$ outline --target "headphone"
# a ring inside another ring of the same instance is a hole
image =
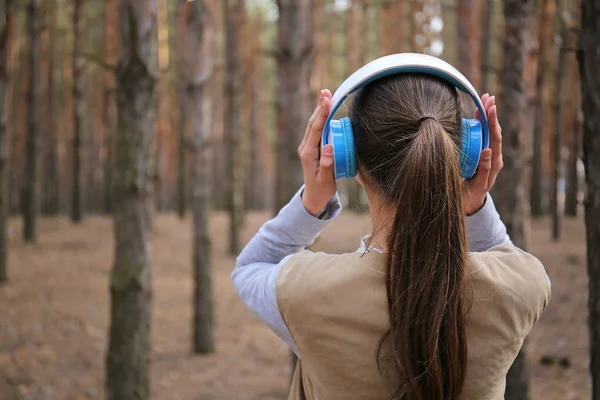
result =
[[[475,174],[482,150],[489,147],[489,133],[485,109],[476,90],[466,77],[450,64],[438,58],[426,54],[408,53],[402,53],[381,57],[367,64],[355,72],[342,83],[332,97],[330,112],[323,129],[321,145],[333,144],[334,166],[335,179],[352,178],[357,174],[357,164],[352,125],[349,118],[343,118],[334,121],[332,117],[343,102],[350,94],[378,79],[391,75],[407,73],[416,73],[432,75],[449,83],[458,89],[470,95],[479,111],[481,122],[477,119],[462,119],[460,165],[462,178],[470,179]]]

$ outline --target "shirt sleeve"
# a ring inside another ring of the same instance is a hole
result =
[[[467,216],[467,230],[469,247],[469,251],[474,252],[481,252],[486,251],[498,245],[505,244],[512,244],[509,236],[507,233],[506,227],[502,221],[496,209],[490,194],[488,192],[484,206],[477,212],[471,216]]]
[[[236,264],[231,276],[236,291],[242,300],[251,311],[265,322],[273,331],[279,337],[299,356],[295,343],[278,309],[276,294],[276,280],[281,268],[289,258],[314,242],[324,227],[341,212],[341,204],[337,194],[329,201],[325,209],[325,217],[321,219],[315,217],[307,212],[301,200],[303,186],[294,196],[290,202],[279,212],[277,216],[263,225],[238,256]]]

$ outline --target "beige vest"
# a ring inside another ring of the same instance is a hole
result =
[[[388,325],[387,304],[384,269],[385,255],[376,252],[335,255],[305,251],[293,257],[284,265],[278,277],[276,290],[279,309],[295,341],[301,357],[297,364],[289,396],[289,400],[386,400],[392,392],[379,373],[376,363],[376,347]],[[534,257],[511,245],[503,245],[482,253],[470,253],[468,259],[469,285],[466,304],[470,304],[467,329],[468,359],[466,378],[461,396],[463,400],[503,399],[507,370],[514,360],[525,338],[550,299],[550,284],[542,264]]]

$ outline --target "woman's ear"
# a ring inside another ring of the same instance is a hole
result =
[[[364,188],[364,183],[360,173],[361,172],[357,172],[356,176],[355,177],[355,178],[360,185]]]

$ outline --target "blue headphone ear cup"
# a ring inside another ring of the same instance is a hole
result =
[[[329,122],[330,136],[328,143],[333,144],[334,168],[335,178],[338,179],[355,177],[357,168],[356,165],[356,159],[353,132],[351,122],[349,118],[343,118],[340,120],[332,120]]]
[[[461,139],[460,165],[462,177],[466,179],[472,178],[476,172],[481,153],[484,145],[482,128],[480,120],[474,119],[468,119],[462,118]]]
[[[350,118],[345,117],[340,120],[342,124],[342,128],[344,132],[345,145],[346,171],[346,177],[351,178],[355,177],[357,173],[357,168],[356,153],[353,130]]]

